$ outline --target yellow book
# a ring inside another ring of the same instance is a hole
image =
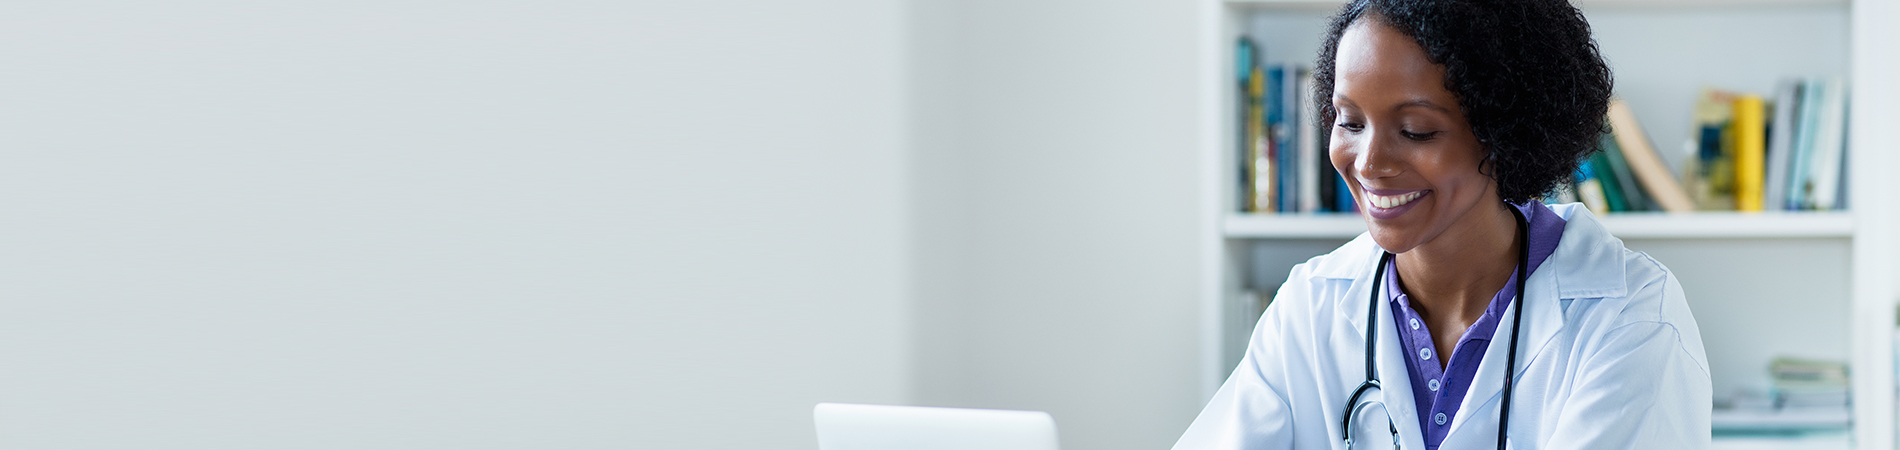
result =
[[[1260,213],[1271,213],[1277,210],[1274,200],[1276,196],[1275,181],[1276,168],[1273,163],[1270,133],[1265,124],[1264,102],[1265,96],[1265,74],[1261,68],[1255,66],[1250,73],[1249,94],[1253,100],[1247,121],[1249,146],[1248,166],[1249,180],[1247,204],[1249,212]]]
[[[1734,142],[1734,191],[1737,209],[1741,211],[1762,211],[1765,150],[1765,115],[1763,99],[1759,95],[1748,94],[1736,97],[1733,103],[1732,131]]]

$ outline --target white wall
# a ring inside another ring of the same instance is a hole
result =
[[[1199,185],[1195,154],[1196,3],[1165,0],[1102,2],[1070,0],[994,1],[921,0],[914,3],[915,158],[918,346],[917,399],[926,404],[1047,410],[1055,416],[1066,449],[1152,449],[1170,446],[1199,409],[1196,224]]]
[[[808,408],[817,401],[904,402],[910,396],[907,245],[903,4],[888,1],[602,2],[541,0],[498,2],[37,2],[0,8],[0,282],[0,449],[814,448]]]

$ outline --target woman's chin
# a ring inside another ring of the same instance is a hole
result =
[[[1395,254],[1405,253],[1420,244],[1416,233],[1373,225],[1369,230],[1371,237],[1378,246],[1388,252]]]

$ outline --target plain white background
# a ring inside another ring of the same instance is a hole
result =
[[[818,401],[909,403],[1051,410],[1070,450],[1168,446],[1198,409],[1194,272],[1193,2],[815,0],[798,2],[494,1],[460,2],[64,2],[0,5],[0,445],[3,449],[815,448],[809,410]]]

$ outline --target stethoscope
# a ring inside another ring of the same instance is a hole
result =
[[[1503,388],[1497,445],[1498,450],[1504,450],[1510,413],[1518,338],[1524,301],[1525,283],[1528,267],[1528,226],[1526,218],[1516,207],[1506,205],[1516,219],[1520,248],[1516,273],[1516,293],[1510,342]],[[1366,380],[1353,391],[1346,405],[1342,426],[1346,447],[1350,449],[1353,443],[1352,418],[1361,405],[1358,400],[1370,390],[1377,389],[1382,390],[1375,368],[1377,313],[1381,297],[1381,283],[1386,268],[1394,256],[1389,252],[1384,252],[1374,272],[1368,311],[1365,344],[1365,354]],[[1388,423],[1395,449],[1400,448],[1396,427],[1388,415]]]

